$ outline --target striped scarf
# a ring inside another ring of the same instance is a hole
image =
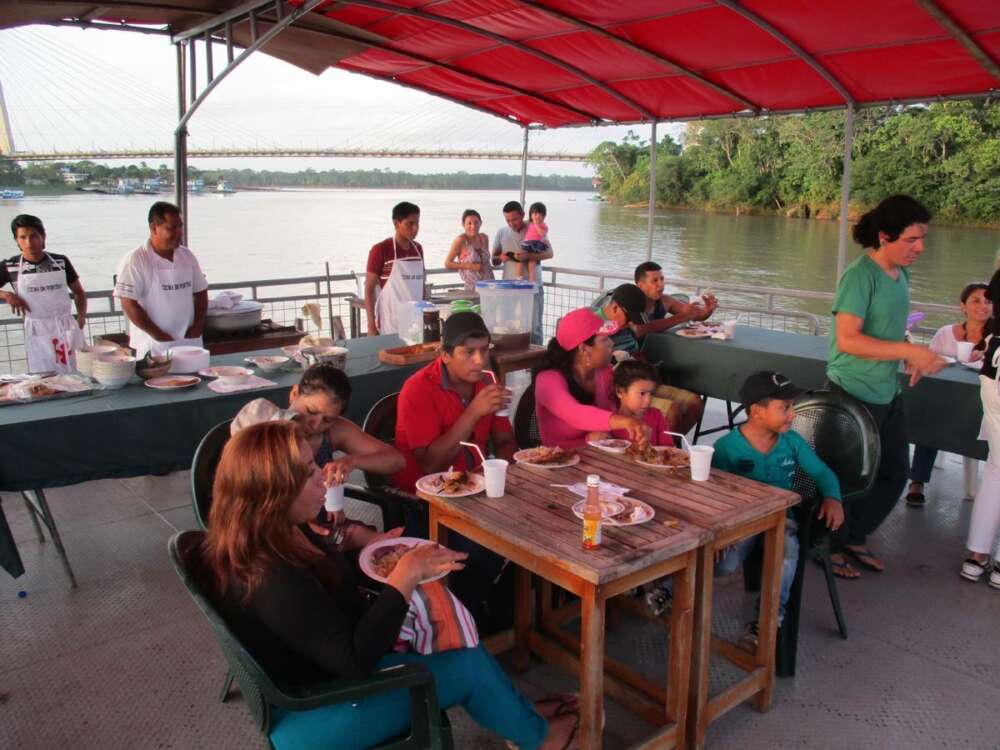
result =
[[[472,648],[480,643],[475,623],[470,613],[440,580],[419,585],[414,592],[394,650],[398,652],[411,651],[425,655],[461,648]]]

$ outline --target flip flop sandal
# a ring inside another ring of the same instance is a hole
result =
[[[566,741],[560,750],[568,750],[573,744],[576,738],[577,733],[579,729],[580,720],[578,715],[570,733],[568,736]],[[510,741],[506,741],[505,744],[508,750],[520,750],[517,745]]]
[[[884,569],[876,566],[869,561],[878,558],[866,547],[863,551],[859,550],[851,550],[850,548],[844,547],[842,551],[854,559],[862,567],[873,572],[882,573]]]
[[[579,695],[574,693],[557,693],[545,697],[538,701],[535,705],[539,705],[556,704],[556,710],[547,718],[554,718],[579,711]]]
[[[913,507],[924,507],[926,504],[926,499],[923,492],[911,491],[905,497],[906,505]]]
[[[846,560],[842,562],[837,562],[831,559],[832,572],[835,577],[845,580],[855,580],[861,577],[859,572],[852,567],[850,565]],[[849,575],[849,571],[855,573],[855,575]]]
[[[979,561],[970,557],[963,561],[962,567],[960,573],[961,577],[969,581],[978,582],[990,569],[990,562],[988,559],[984,561]]]

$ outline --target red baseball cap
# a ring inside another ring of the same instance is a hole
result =
[[[602,319],[591,308],[580,308],[569,313],[562,318],[557,325],[556,338],[560,346],[567,351],[573,350],[585,341],[595,335],[612,335],[618,331],[619,327],[616,323]]]

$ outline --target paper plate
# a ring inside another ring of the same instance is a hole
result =
[[[194,386],[202,382],[200,378],[196,376],[184,375],[166,375],[147,380],[143,383],[148,387],[160,390],[175,390],[187,388]]]
[[[538,448],[531,448],[518,451],[513,455],[514,461],[529,468],[547,470],[551,470],[565,468],[576,465],[580,463],[580,458],[578,454],[574,454],[570,459],[560,463],[555,463],[537,464],[532,462],[531,458],[537,454]]]
[[[606,520],[613,516],[623,512],[625,508],[624,498],[618,498],[614,500],[601,499],[602,518]],[[583,519],[583,510],[586,500],[580,500],[572,506],[573,513],[579,518]]]
[[[383,539],[367,545],[361,552],[359,556],[359,568],[367,575],[373,579],[385,583],[388,579],[380,575],[375,571],[374,563],[375,553],[382,548],[400,545],[410,548],[431,543],[429,540],[410,537],[399,537],[388,539]],[[441,579],[449,573],[446,571],[420,582],[424,583]]]
[[[606,519],[605,523],[612,526],[627,526],[643,524],[653,519],[655,515],[655,511],[651,506],[644,502],[639,500],[627,498],[621,498],[624,505],[623,511],[616,515]]]
[[[475,486],[465,491],[454,493],[444,493],[435,488],[434,481],[439,477],[449,472],[439,472],[422,477],[416,481],[416,487],[419,491],[440,497],[451,498],[465,497],[477,494],[485,490],[485,478],[480,474],[470,474],[470,480]]]
[[[608,439],[594,440],[588,441],[588,445],[602,451],[613,454],[620,454],[624,453],[631,443],[627,440],[610,438]]]
[[[636,463],[649,468],[660,470],[669,470],[688,469],[690,462],[678,465],[668,465],[649,463],[635,458]],[[654,446],[654,449],[659,453],[663,453],[670,450],[686,453],[686,452],[676,448],[672,448],[668,446]]]

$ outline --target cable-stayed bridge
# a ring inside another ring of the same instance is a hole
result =
[[[488,160],[514,161],[522,158],[522,152],[501,150],[395,149],[273,147],[269,148],[230,148],[188,149],[188,158],[250,158],[255,157],[324,158],[425,159]],[[0,155],[19,161],[34,162],[42,161],[123,160],[168,159],[174,155],[172,151],[153,149],[133,149],[78,151],[11,151],[7,153],[0,144]],[[533,161],[568,162],[586,162],[587,154],[552,152],[529,152],[528,156]]]

